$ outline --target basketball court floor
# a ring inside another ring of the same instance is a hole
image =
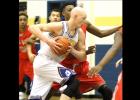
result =
[[[104,100],[101,98],[83,98],[80,100]],[[59,100],[59,97],[58,96],[54,96],[49,100]],[[71,99],[74,100],[75,100],[75,98]]]

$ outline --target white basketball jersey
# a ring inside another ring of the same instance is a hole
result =
[[[39,49],[38,54],[40,54],[50,57],[51,59],[57,61],[55,62],[60,62],[64,60],[66,56],[65,54],[60,56],[58,56],[54,53],[53,53],[47,43],[45,43],[42,41],[40,41],[41,45],[40,43],[40,51]],[[71,35],[68,31],[68,26],[67,21],[62,21],[63,26],[61,36],[63,36],[69,39],[69,40],[71,44],[72,47],[73,45],[73,47],[77,44],[78,40],[78,32],[79,32],[77,28],[75,32],[75,33],[72,37]],[[54,36],[49,32],[43,32],[43,35],[49,38],[54,38]]]

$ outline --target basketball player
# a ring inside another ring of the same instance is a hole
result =
[[[72,76],[76,74],[73,71],[59,64],[66,56],[70,53],[76,57],[79,61],[83,61],[86,59],[85,46],[84,41],[85,39],[83,31],[79,28],[82,24],[86,18],[86,15],[85,10],[79,7],[76,7],[72,10],[70,20],[68,21],[58,22],[54,22],[47,24],[43,24],[33,25],[29,28],[30,32],[31,32],[41,40],[43,42],[47,44],[45,45],[44,43],[38,53],[38,54],[35,59],[33,64],[34,66],[34,76],[33,85],[29,99],[32,100],[37,99],[37,98],[34,97],[40,96],[38,99],[39,100],[44,100],[46,95],[47,95],[51,87],[51,85],[54,81],[60,84],[65,83],[66,83],[68,87],[64,90],[60,98],[60,100],[71,100],[71,97],[75,95],[79,89],[79,81]],[[61,35],[66,37],[70,40],[71,44],[67,53],[61,56],[58,56],[60,51],[61,51],[61,47],[62,45],[56,42],[55,41],[55,40],[60,38]],[[45,31],[52,33],[47,35],[43,33]],[[52,36],[60,36],[58,37],[52,38]],[[76,48],[75,46],[76,44]]]
[[[61,21],[61,14],[60,10],[56,9],[52,9],[49,16],[49,22],[57,22]]]
[[[89,63],[87,61],[81,62],[78,61],[80,60],[74,59],[76,58],[71,55],[70,55],[62,62],[61,63],[61,64],[69,68],[73,69],[74,66],[75,68],[75,70],[77,74],[77,79],[81,80],[80,81],[80,92],[83,93],[87,92],[91,90],[96,89],[103,95],[103,100],[111,100],[112,96],[112,92],[111,89],[109,89],[105,83],[104,79],[99,75],[94,75],[96,76],[92,78],[88,78],[87,74],[89,70]],[[81,27],[85,34],[86,34],[86,30],[92,34],[97,36],[100,37],[104,37],[112,34],[120,28],[118,27],[112,29],[106,30],[100,30],[87,21],[84,22]],[[65,20],[69,20],[71,11],[74,7],[74,4],[68,2],[64,4],[62,8],[62,15],[64,16]],[[52,92],[53,90],[57,90],[60,86],[57,84],[53,84]],[[89,49],[87,53],[88,54],[94,53],[93,52],[93,50],[95,49]],[[48,96],[46,100],[50,100],[48,99],[52,96]],[[52,95],[51,92],[50,95]]]
[[[61,16],[60,17],[61,13],[58,9],[52,9],[49,15],[49,22],[60,22]],[[48,100],[55,92],[55,91],[59,89],[59,85],[60,87],[61,85],[57,83],[56,85],[58,85],[58,88],[54,91],[52,88],[49,93],[50,94],[48,94],[46,99],[44,100]],[[92,51],[90,50],[94,47],[89,47],[89,49],[85,52],[88,53],[90,52],[88,51],[94,52],[92,49]],[[32,37],[33,38],[35,39],[36,38],[33,34]],[[31,40],[29,44],[33,44],[31,42]],[[42,46],[43,43],[42,42],[40,46]],[[33,43],[36,41],[32,41]],[[78,96],[78,98],[79,98],[79,97]]]
[[[31,34],[28,30],[27,19],[28,21],[28,15],[25,13],[24,12],[20,12],[19,15],[19,92],[26,92],[27,95],[29,95],[30,91],[30,84],[33,78],[33,74],[32,61],[35,55],[35,50],[34,45],[33,43],[32,47],[29,45],[25,44],[26,40],[31,36]],[[27,88],[25,88],[25,84],[27,81]]]
[[[122,27],[120,30],[115,33],[114,39],[114,43],[110,49],[109,49],[105,55],[101,60],[96,66],[91,68],[92,69],[88,72],[88,76],[90,77],[100,72],[109,61],[115,56],[122,47]],[[115,100],[122,100],[122,94],[120,94],[121,98],[120,96],[121,99],[112,99]],[[122,90],[118,93],[123,93],[121,92]],[[122,83],[119,84],[122,85]],[[120,82],[122,82],[121,80]]]

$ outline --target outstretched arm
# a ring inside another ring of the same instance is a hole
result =
[[[94,67],[92,67],[88,74],[90,76],[91,76],[100,72],[107,63],[116,55],[122,46],[122,31],[117,31],[114,38],[114,43],[110,49],[109,49],[105,55],[98,64]]]
[[[107,36],[108,36],[116,32],[117,31],[119,31],[117,30],[123,26],[119,26],[111,29],[103,30],[101,30],[96,27],[93,25],[88,21],[84,22],[87,24],[87,31],[92,34],[101,38]]]

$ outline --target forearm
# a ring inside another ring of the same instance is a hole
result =
[[[113,47],[109,49],[109,50],[98,64],[100,66],[104,67],[118,52],[119,50],[119,48],[115,48]]]
[[[42,34],[42,32],[38,26],[34,25],[29,27],[29,31],[41,40],[47,43],[49,43],[49,39],[45,36]]]
[[[101,37],[109,36],[110,35],[116,32],[121,26],[119,26],[112,29],[106,30],[100,30]]]
[[[80,61],[85,61],[86,59],[86,52],[80,51],[75,50],[77,49],[73,49],[71,53],[74,57],[75,57]]]
[[[96,27],[90,23],[91,22],[86,21],[87,27],[87,31],[92,34],[101,38],[107,36],[111,35],[112,34],[122,27],[123,26],[119,26],[112,29],[105,30],[101,30]]]
[[[31,53],[32,55],[32,45],[28,44],[26,44],[26,46],[28,57]]]
[[[26,44],[27,53],[30,54],[32,53],[32,45],[28,44]]]

